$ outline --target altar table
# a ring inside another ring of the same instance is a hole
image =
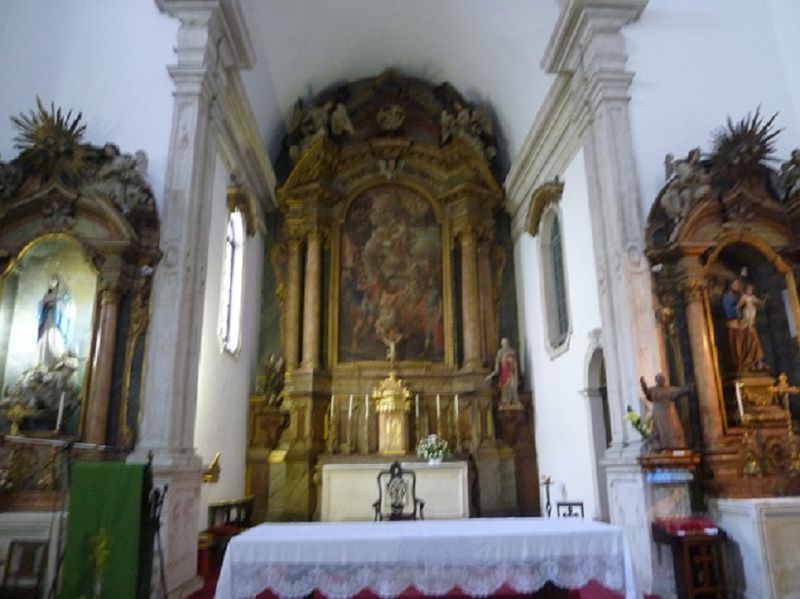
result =
[[[469,596],[488,596],[504,585],[521,593],[532,593],[550,581],[562,588],[581,588],[593,580],[632,599],[636,596],[630,555],[621,529],[612,525],[580,519],[492,518],[487,519],[381,522],[265,523],[233,538],[227,549],[216,591],[216,599],[245,599],[269,591],[281,597],[304,597],[317,590],[328,597],[337,598],[351,597],[367,589],[382,597],[395,597],[412,586],[426,595],[442,595],[457,586]]]

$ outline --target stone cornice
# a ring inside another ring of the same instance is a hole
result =
[[[568,74],[559,74],[554,82],[524,142],[518,158],[512,166],[504,184],[506,191],[506,210],[512,217],[512,238],[517,239],[526,229],[526,223],[531,195],[534,189],[558,176],[562,175],[581,145],[582,134],[587,122],[587,112],[573,89],[572,76]]]
[[[556,74],[556,78],[505,181],[506,209],[512,217],[512,236],[515,240],[525,231],[530,195],[536,188],[564,172],[581,145],[584,131],[592,115],[606,102],[627,101],[632,74],[624,70],[627,55],[619,29],[640,17],[648,0],[569,0],[556,25],[541,64],[546,71]]]
[[[181,21],[182,25],[194,30],[200,26],[205,28],[216,13],[219,18],[219,38],[225,41],[224,49],[225,67],[229,68],[244,69],[252,67],[255,62],[255,54],[249,34],[242,14],[239,0],[156,0],[156,4],[160,10]],[[179,35],[179,46],[177,50],[179,57],[179,62],[185,62],[181,58],[181,46],[187,49],[191,46]]]
[[[176,95],[200,96],[208,106],[212,128],[218,140],[218,148],[226,166],[237,183],[247,189],[249,197],[256,199],[256,229],[264,232],[264,214],[276,204],[275,196],[276,178],[264,146],[238,71],[252,66],[255,60],[250,37],[242,15],[239,0],[156,0],[158,8],[181,21],[176,48],[177,64],[167,67],[174,81]]]
[[[638,19],[647,4],[647,0],[570,0],[562,12],[555,27],[541,64],[546,71],[551,73],[564,72],[574,72],[579,65],[581,49],[585,47],[588,39],[600,31],[618,32],[623,26]]]

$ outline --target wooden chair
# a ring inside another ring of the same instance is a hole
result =
[[[211,536],[211,556],[220,565],[230,539],[252,525],[251,521],[254,507],[254,495],[240,499],[214,502],[209,503],[208,510],[209,526],[204,532]]]
[[[409,520],[424,519],[424,500],[416,498],[416,473],[411,470],[404,470],[399,461],[395,461],[388,470],[381,471],[377,477],[377,481],[379,493],[378,499],[372,504],[375,511],[375,521],[394,520]]]
[[[564,517],[575,517],[584,518],[584,504],[580,501],[565,501],[565,502],[556,502],[557,511],[557,515],[559,518]]]
[[[33,541],[13,540],[10,544],[4,570],[3,584],[0,588],[0,597],[12,599],[39,599],[44,582],[48,548],[48,541]]]

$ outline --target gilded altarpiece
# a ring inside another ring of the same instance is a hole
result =
[[[690,448],[702,452],[702,482],[707,492],[718,497],[758,497],[800,494],[800,441],[796,434],[800,405],[796,399],[800,377],[800,355],[797,328],[800,317],[796,276],[799,268],[800,151],[776,171],[769,166],[773,133],[757,114],[718,132],[714,152],[704,156],[698,147],[679,160],[668,157],[668,179],[654,204],[648,220],[648,255],[653,266],[666,368],[673,386],[693,385],[689,396],[678,406]]]
[[[134,447],[138,424],[145,338],[148,325],[151,274],[160,256],[158,248],[159,224],[154,198],[147,179],[147,159],[143,152],[123,155],[115,145],[95,146],[83,142],[82,120],[51,106],[49,110],[40,103],[35,111],[13,118],[20,156],[0,166],[0,429],[6,436],[0,455],[0,505],[7,509],[51,509],[58,504],[52,495],[62,492],[66,442],[74,454],[126,452]]]
[[[250,481],[260,480],[261,488],[250,488],[267,519],[312,519],[317,511],[319,473],[322,463],[385,461],[401,453],[410,459],[420,437],[435,432],[449,441],[455,456],[471,461],[476,479],[476,500],[485,514],[511,514],[535,502],[518,499],[514,481],[514,449],[495,433],[494,391],[487,381],[501,337],[516,338],[516,307],[501,288],[513,268],[509,262],[508,220],[500,216],[503,194],[492,172],[495,140],[488,113],[470,104],[448,84],[435,86],[388,71],[380,76],[343,85],[295,108],[282,162],[284,183],[279,190],[280,216],[274,229],[278,239],[267,279],[277,281],[274,297],[264,296],[264,317],[275,323],[273,306],[278,305],[285,374],[281,393],[272,402],[272,412],[285,414],[289,420],[271,419],[287,427],[271,447],[250,447]],[[275,329],[262,331],[263,356],[274,352]],[[404,436],[387,444],[387,428]],[[256,403],[263,422],[266,392]],[[268,483],[260,474],[267,453]],[[393,389],[391,402],[385,398],[389,386]]]

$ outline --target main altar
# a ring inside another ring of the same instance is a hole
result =
[[[412,460],[418,440],[434,432],[448,442],[453,458],[467,464],[472,511],[486,515],[534,514],[539,509],[530,397],[518,391],[517,359],[512,349],[517,329],[509,222],[502,210],[503,193],[494,175],[495,139],[488,111],[470,104],[449,84],[434,85],[391,72],[325,91],[308,104],[298,100],[278,170],[280,209],[270,219],[262,310],[261,352],[266,370],[251,401],[248,464],[248,488],[256,497],[256,516],[272,520],[308,520],[319,516],[324,463],[370,464]],[[514,376],[501,376],[499,385],[509,385],[502,401],[494,377],[501,338],[508,338],[503,350]],[[368,506],[376,497],[363,498]]]

